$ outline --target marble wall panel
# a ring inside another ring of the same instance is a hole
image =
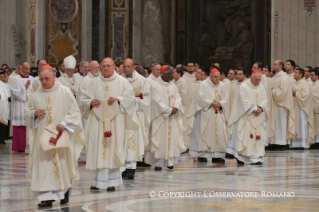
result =
[[[318,59],[319,57],[319,35],[318,37],[319,29],[319,18],[318,11],[314,11],[311,15],[307,14],[303,5],[304,2],[299,0],[273,0],[275,6],[273,13],[278,12],[278,40],[274,42],[273,49],[274,54],[274,59],[279,59],[286,60],[291,59],[295,61],[298,65],[304,68],[305,66],[309,65],[314,67],[319,65]],[[319,4],[317,0],[317,8]]]

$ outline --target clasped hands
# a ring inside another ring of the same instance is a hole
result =
[[[254,114],[257,118],[262,112],[262,110],[259,106],[258,108],[254,113]]]
[[[97,99],[93,99],[91,102],[91,106],[95,107],[99,107],[101,105],[101,101]],[[107,100],[109,101],[107,102],[110,107],[115,101],[119,102],[119,100],[115,97],[111,97]]]
[[[178,108],[174,107],[172,107],[172,111],[170,115],[173,115],[177,113],[178,112]]]
[[[222,107],[220,103],[221,102],[213,101],[211,104],[212,107],[216,110],[217,110],[221,107]]]

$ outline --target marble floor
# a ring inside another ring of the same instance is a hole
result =
[[[47,208],[42,211],[59,211],[68,212],[89,211],[118,211],[122,212],[143,211],[221,211],[278,211],[282,212],[295,211],[319,211],[319,150],[287,150],[279,152],[267,151],[263,166],[237,165],[236,160],[229,160],[224,164],[198,162],[187,153],[182,155],[179,160],[179,164],[175,166],[173,171],[166,169],[155,171],[153,167],[147,168],[137,168],[135,180],[124,180],[123,185],[117,188],[115,192],[107,192],[103,190],[91,192],[89,189],[92,184],[92,173],[85,169],[85,162],[80,162],[79,166],[81,180],[74,183],[69,204],[62,206],[56,201],[51,208]],[[0,211],[38,211],[37,205],[38,201],[32,198],[30,187],[30,180],[27,176],[26,169],[28,158],[28,154],[14,154],[9,151],[9,147],[0,147]]]

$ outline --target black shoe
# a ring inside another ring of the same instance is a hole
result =
[[[226,153],[225,158],[230,159],[234,159],[235,158],[232,154]]]
[[[173,170],[174,167],[172,166],[167,166],[168,169]]]
[[[225,163],[225,160],[221,158],[212,158],[212,162],[219,163],[217,162],[221,163]]]
[[[135,175],[135,169],[128,169],[125,171],[127,171],[126,175],[128,179],[134,179]]]
[[[110,192],[115,191],[115,187],[107,187],[107,191]]]
[[[161,171],[162,169],[162,167],[155,167],[155,171]]]
[[[249,165],[262,165],[262,162],[257,162],[256,163],[252,163]]]
[[[25,151],[16,151],[19,153],[25,153]]]
[[[198,162],[207,162],[207,158],[198,157],[198,159],[197,157]]]
[[[126,178],[127,176],[127,171],[126,169],[123,173],[122,171],[122,178]]]
[[[146,163],[145,164],[144,157],[142,162],[140,161],[137,162],[137,167],[151,167],[151,165]]]
[[[42,202],[38,204],[38,207],[41,208],[48,207],[52,207],[52,202],[54,201],[50,200],[48,201],[40,201]]]
[[[60,204],[67,204],[69,201],[69,190],[65,193],[64,198],[65,199],[60,200]]]
[[[244,162],[240,161],[237,159],[235,160],[237,160],[237,164],[242,165],[244,165]]]
[[[189,152],[189,149],[186,150],[180,154],[184,154]]]
[[[90,190],[99,190],[99,188],[92,186],[91,186]]]

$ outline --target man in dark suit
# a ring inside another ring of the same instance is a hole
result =
[[[59,60],[58,67],[58,71],[56,73],[56,78],[58,78],[62,76],[65,71],[65,68],[63,60],[61,60],[60,62]]]

